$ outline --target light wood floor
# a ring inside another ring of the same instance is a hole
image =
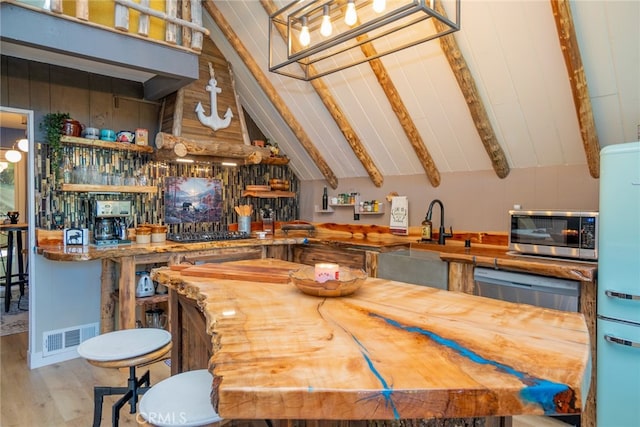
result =
[[[31,370],[27,368],[26,352],[28,341],[27,333],[22,333],[0,337],[0,427],[27,427],[36,426],[59,427],[87,427],[92,425],[93,413],[93,385],[126,386],[129,371],[94,367],[81,358]],[[162,361],[149,366],[152,384],[170,376],[170,368]],[[119,398],[115,396],[104,397],[102,426],[111,426],[111,405]],[[129,414],[129,405],[121,409],[120,426],[138,426],[134,414]],[[138,370],[140,374],[145,373],[146,367]]]

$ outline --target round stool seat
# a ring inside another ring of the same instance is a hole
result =
[[[171,335],[168,331],[157,328],[138,328],[115,331],[103,334],[89,339],[80,344],[77,350],[80,356],[88,360],[103,361],[112,361],[132,358],[152,352],[170,343],[171,341]]]
[[[156,384],[142,396],[139,407],[141,416],[149,423],[161,427],[188,426],[200,426],[222,421],[221,417],[214,411],[211,401],[211,390],[213,378],[209,370],[203,369],[181,373],[170,377]]]

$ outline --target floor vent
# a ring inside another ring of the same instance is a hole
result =
[[[57,353],[64,352],[76,347],[81,343],[97,335],[98,333],[99,323],[93,323],[69,328],[43,332],[43,357],[49,356]]]

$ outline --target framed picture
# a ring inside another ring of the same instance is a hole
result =
[[[166,224],[198,223],[207,222],[220,222],[222,215],[222,185],[221,180],[210,178],[168,177],[164,179],[164,202],[165,214],[164,219]]]
[[[83,229],[77,228],[65,228],[63,236],[65,246],[83,246],[88,245],[88,240],[89,234],[88,229],[84,228]]]

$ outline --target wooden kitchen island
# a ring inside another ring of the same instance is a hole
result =
[[[581,412],[588,390],[591,370],[589,333],[583,315],[511,303],[382,279],[368,278],[362,288],[351,296],[336,298],[322,298],[304,295],[291,284],[201,277],[168,267],[153,269],[152,278],[172,288],[172,296],[194,301],[203,313],[203,326],[210,337],[210,368],[214,376],[213,404],[224,419],[377,420],[502,416],[522,414],[568,414]],[[301,265],[279,260],[266,259],[227,263],[293,270]],[[185,331],[173,330],[175,343]]]

